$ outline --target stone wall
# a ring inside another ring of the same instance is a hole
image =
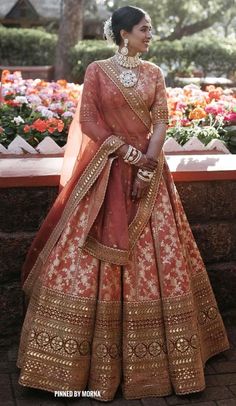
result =
[[[181,182],[176,184],[194,235],[208,270],[220,309],[227,322],[236,308],[234,297],[236,289],[236,181],[200,181],[198,182]],[[20,272],[28,248],[33,238],[57,194],[57,188],[50,187],[30,188],[6,188],[0,189],[0,304],[1,311],[0,316],[0,345],[7,345],[18,341],[23,318],[23,296],[20,285]]]

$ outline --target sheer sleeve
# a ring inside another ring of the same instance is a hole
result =
[[[96,122],[99,120],[98,95],[98,86],[96,74],[96,67],[95,63],[91,63],[87,68],[84,79],[83,91],[82,94],[80,112],[80,122]]]
[[[163,123],[168,124],[168,113],[167,100],[167,96],[165,82],[163,74],[161,69],[159,68],[158,67],[159,70],[157,78],[156,89],[155,99],[153,104],[151,108],[152,122],[154,124]]]

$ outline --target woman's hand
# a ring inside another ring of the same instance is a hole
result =
[[[131,196],[132,201],[133,201],[137,200],[141,198],[146,194],[149,184],[149,182],[146,182],[140,179],[136,176],[133,186]]]

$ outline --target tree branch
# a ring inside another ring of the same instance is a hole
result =
[[[184,36],[190,36],[196,33],[212,26],[218,20],[220,16],[224,11],[227,8],[233,5],[235,1],[231,0],[227,0],[225,4],[220,7],[216,12],[201,20],[191,24],[183,26],[176,26],[174,30],[169,36],[163,37],[161,38],[162,42],[164,40],[174,41],[172,40],[180,39]]]

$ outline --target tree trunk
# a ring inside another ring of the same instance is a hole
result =
[[[84,0],[64,0],[64,5],[60,22],[57,48],[56,52],[55,71],[55,79],[65,79],[70,80],[70,73],[69,62],[68,60],[70,48],[74,46],[78,41],[82,39],[83,31],[83,22]]]

